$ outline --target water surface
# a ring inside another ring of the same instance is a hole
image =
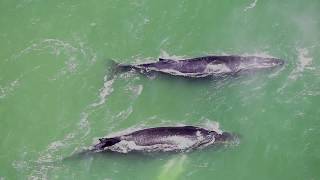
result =
[[[205,1],[164,0],[160,1],[140,0],[127,1],[119,0],[70,1],[10,0],[0,0],[0,179],[180,179],[304,179],[320,179],[320,154],[319,136],[320,132],[320,69],[320,25],[320,1],[277,0]],[[202,125],[218,122],[221,129],[241,134],[240,145],[205,149],[188,153],[177,154],[125,155],[103,153],[73,156],[92,144],[96,138],[130,128],[182,124]],[[111,80],[108,72],[110,59],[125,63],[136,63],[155,60],[160,57],[195,57],[210,54],[230,54],[272,56],[284,59],[287,63],[280,71],[260,73],[217,81],[187,81],[180,79],[163,77],[149,78],[133,73],[122,74]]]

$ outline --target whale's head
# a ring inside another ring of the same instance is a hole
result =
[[[280,66],[284,65],[284,60],[277,58],[267,57],[247,56],[243,56],[245,57],[241,57],[235,58],[235,61],[229,61],[229,65],[233,68],[234,71],[239,72],[244,72],[261,70],[266,69],[272,69],[278,67],[282,67]]]

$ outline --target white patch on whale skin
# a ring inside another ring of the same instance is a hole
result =
[[[131,151],[143,151],[148,152],[165,151],[169,151],[176,150],[180,149],[178,147],[174,145],[164,144],[158,144],[147,146],[141,146],[137,145],[134,141],[129,141],[123,140],[118,143],[112,146],[105,148],[107,149],[116,152],[123,153],[127,153]]]
[[[123,140],[116,144],[112,146],[106,148],[106,149],[117,152],[123,153],[127,153],[131,151],[137,151],[154,152],[161,151],[165,152],[170,151],[183,151],[193,147],[194,146],[200,142],[185,137],[179,136],[170,136],[163,138],[163,141],[167,141],[169,143],[165,144],[157,144],[146,146],[142,146],[138,145],[133,141],[131,141]],[[204,137],[200,138],[203,139],[203,138]]]
[[[225,73],[229,73],[233,71],[226,65],[222,63],[223,64],[208,64],[203,72],[189,73],[184,73],[174,69],[165,69],[149,68],[145,70],[148,71],[154,71],[166,73],[173,75],[179,76],[190,77],[205,77],[207,76],[216,74],[217,75]],[[137,68],[142,68],[144,67],[137,66]]]
[[[160,69],[160,70],[156,68],[148,68],[147,71],[152,71],[161,72],[177,76],[192,77],[205,77],[211,75],[212,73],[205,72],[195,73],[185,73],[172,69]]]
[[[123,153],[128,153],[129,151],[136,150],[140,149],[140,146],[138,146],[134,143],[136,142],[123,140],[118,143],[114,145],[107,148],[108,149],[112,151]]]
[[[161,72],[177,76],[192,77],[204,77],[208,75],[209,74],[199,73],[183,73],[179,71],[172,69],[160,69],[160,70],[156,68],[148,68],[147,71],[152,71]]]
[[[223,64],[211,64],[209,63],[206,67],[204,71],[205,74],[216,74],[229,73],[233,71],[228,67],[226,66],[228,65],[221,63]]]
[[[166,73],[174,75],[185,76],[189,76],[190,75],[191,76],[195,74],[196,73],[183,73],[179,71],[172,69],[160,69],[162,70],[157,70],[157,71]]]
[[[205,140],[205,138],[203,134],[199,131],[197,131],[196,134],[197,141],[201,141]]]
[[[170,136],[164,139],[167,139],[165,140],[174,144],[180,149],[184,149],[188,148],[192,146],[197,142],[195,141],[194,141],[188,138],[181,136]]]

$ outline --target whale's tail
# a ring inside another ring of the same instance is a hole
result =
[[[115,61],[111,59],[111,60],[108,61],[108,78],[109,80],[114,78],[117,75],[124,72],[127,72],[133,69],[133,66],[131,65],[122,64]]]
[[[99,140],[100,142],[94,146],[92,150],[95,151],[99,151],[104,150],[104,148],[112,146],[115,144],[119,143],[121,141],[120,138],[116,137],[112,138],[100,138]]]

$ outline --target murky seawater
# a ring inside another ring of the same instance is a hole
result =
[[[78,1],[0,0],[0,179],[143,179],[316,179],[320,179],[320,146],[319,142],[320,128],[320,61],[320,13],[320,2],[311,0],[299,1],[253,0],[229,1],[178,1],[168,0],[156,1],[144,0],[122,1]],[[213,126],[218,123],[223,130],[240,134],[240,144],[208,148],[187,153],[123,154],[107,153],[77,154],[95,142],[97,138],[120,131],[152,126],[188,124],[194,125]],[[211,81],[187,81],[179,78],[157,77],[150,78],[131,72],[119,75],[112,79],[110,73],[110,60],[126,63],[136,63],[156,60],[160,57],[195,57],[210,54],[231,54],[273,56],[287,60],[285,66],[281,70]]]

